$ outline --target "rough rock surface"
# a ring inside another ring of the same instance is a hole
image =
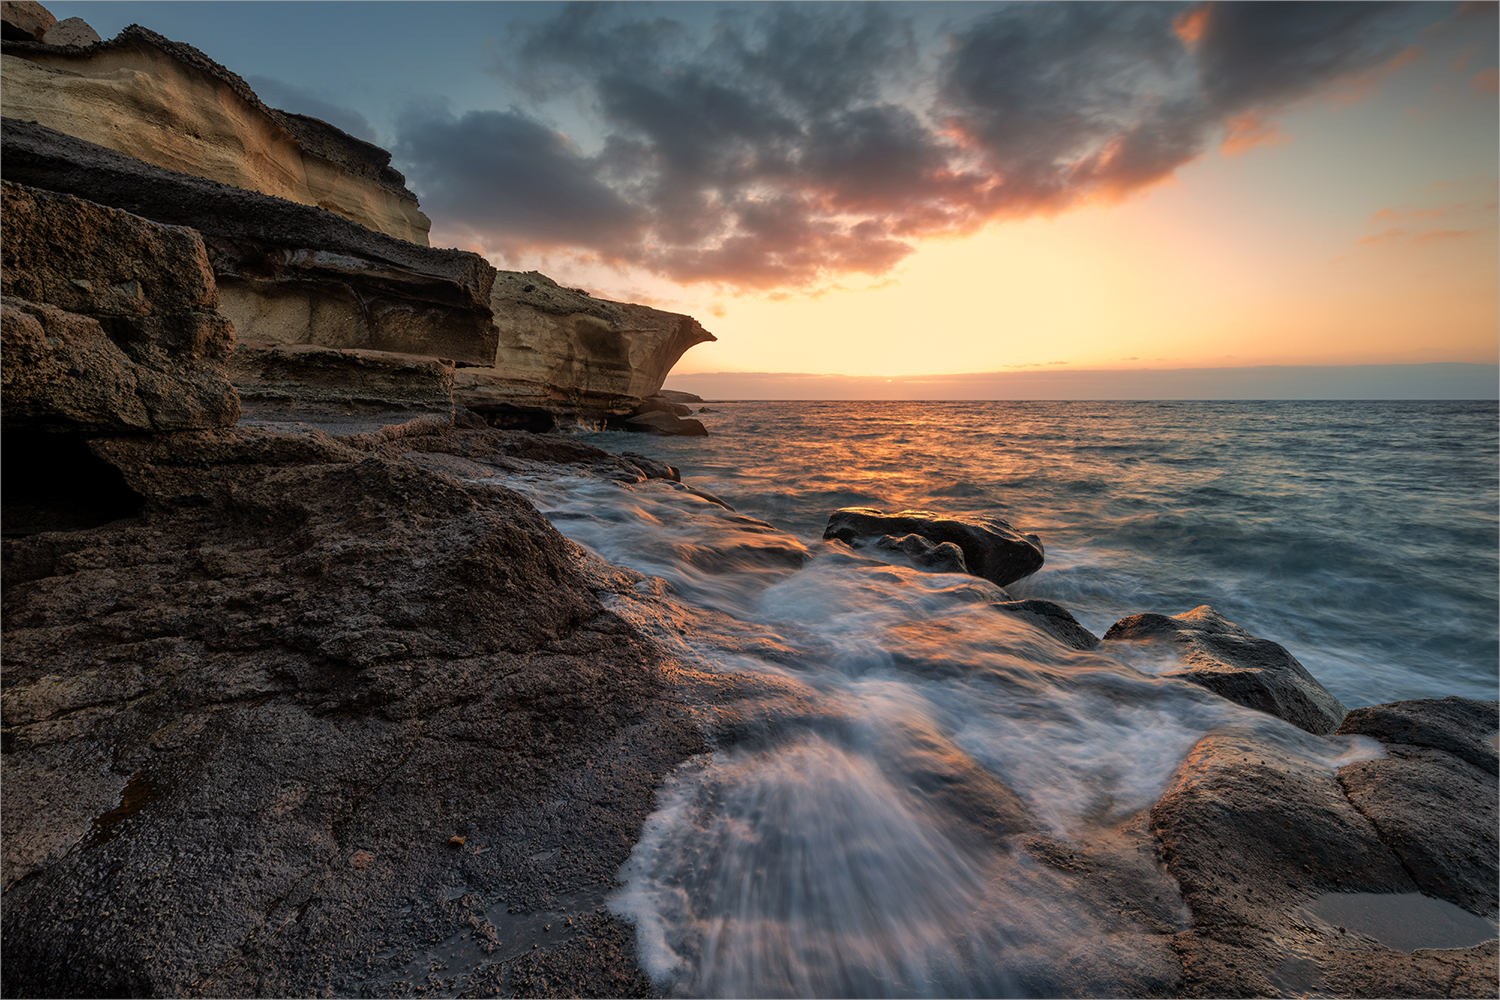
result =
[[[342,403],[400,409],[452,411],[453,362],[441,359],[386,352],[327,348],[303,344],[259,344],[240,341],[231,360],[228,374],[243,400],[277,400],[291,402]]]
[[[887,514],[870,508],[843,508],[831,514],[823,537],[852,543],[885,535],[917,534],[935,543],[951,542],[961,549],[969,572],[1003,587],[1035,572],[1044,562],[1043,545],[1036,534],[1022,534],[1001,518],[956,517],[915,510]]]
[[[1256,637],[1205,605],[1171,617],[1152,613],[1129,616],[1113,624],[1104,636],[1105,641],[1140,641],[1169,643],[1181,655],[1186,669],[1165,674],[1196,683],[1236,703],[1277,716],[1315,734],[1332,734],[1344,717],[1346,710],[1284,647],[1272,641]]]
[[[52,25],[41,41],[8,42],[1,57],[0,106],[7,117],[32,121],[163,167],[330,211],[382,233],[426,246],[430,224],[400,174],[389,166],[390,153],[315,119],[266,107],[243,80],[196,49],[133,24],[107,43],[75,17]]]
[[[1384,743],[1426,747],[1444,751],[1492,774],[1497,774],[1497,750],[1495,739],[1500,726],[1495,702],[1482,702],[1456,697],[1439,699],[1422,699],[1358,708],[1348,712],[1338,730],[1339,735],[1369,735]]]
[[[235,341],[233,327],[217,310],[218,296],[203,241],[190,229],[158,225],[133,215],[63,195],[29,189],[6,181],[0,184],[0,288],[3,292],[3,418],[5,430],[109,432],[204,428],[230,425],[239,417],[238,399],[225,374],[225,364]]]
[[[564,288],[538,272],[501,272],[496,278],[490,297],[500,342],[493,365],[508,376],[546,385],[567,386],[585,394],[642,399],[656,394],[673,365],[692,346],[717,339],[692,318],[643,306],[597,299],[579,290]]]
[[[1422,892],[1454,902],[1484,916],[1495,917],[1500,874],[1500,845],[1497,841],[1497,826],[1500,822],[1500,789],[1496,785],[1497,755],[1489,740],[1497,730],[1497,703],[1451,698],[1402,702],[1352,711],[1338,732],[1370,735],[1386,744],[1386,757],[1342,767],[1338,777],[1351,801],[1369,819]]]
[[[127,210],[158,222],[191,227],[203,236],[219,289],[221,307],[243,339],[423,354],[477,364],[492,364],[498,338],[490,315],[489,292],[496,271],[478,255],[461,251],[432,249],[378,233],[325,211],[165,169],[35,124],[5,119],[1,133],[6,178]]]
[[[32,0],[3,0],[0,4],[0,38],[6,40],[39,41],[49,28],[56,23],[56,18],[43,5]]]
[[[545,980],[585,994],[626,995],[650,989],[636,971],[630,934],[596,909],[635,840],[661,774],[704,744],[666,684],[662,653],[594,597],[612,583],[511,491],[463,483],[405,460],[376,457],[421,441],[436,449],[444,435],[395,431],[359,440],[232,429],[97,440],[94,447],[145,501],[141,515],[86,531],[45,533],[4,542],[4,922],[6,995],[388,995],[434,984],[433,957],[460,939],[476,950],[482,988],[528,993]],[[473,456],[508,462],[502,432],[458,431]]]
[[[101,37],[86,21],[78,17],[69,17],[55,23],[47,29],[40,40],[45,44],[51,46],[91,46],[101,41]]]
[[[1323,893],[1414,893],[1419,890],[1382,834],[1347,796],[1331,768],[1304,759],[1280,742],[1252,732],[1220,732],[1200,740],[1149,815],[1168,872],[1178,882],[1192,917],[1191,929],[1178,935],[1176,947],[1185,971],[1185,996],[1332,995],[1390,997],[1493,995],[1497,989],[1495,942],[1447,950],[1397,951],[1364,934],[1316,919],[1300,909]],[[1408,812],[1425,808],[1413,797],[1396,807]]]

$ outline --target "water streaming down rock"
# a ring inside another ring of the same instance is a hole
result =
[[[702,718],[717,747],[668,780],[612,905],[637,923],[643,963],[658,983],[681,995],[1011,995],[1161,992],[1177,980],[1167,936],[1185,926],[1181,896],[1159,868],[1139,819],[1201,736],[1229,726],[1255,732],[1322,774],[1381,753],[1375,741],[1354,736],[1322,740],[1179,680],[1151,676],[1105,653],[1075,649],[1035,622],[990,606],[1009,597],[1000,587],[968,575],[920,571],[895,550],[855,552],[840,542],[810,543],[661,481],[632,485],[567,479],[527,484],[528,497],[567,535],[617,562],[667,580],[680,602],[669,620],[657,606],[624,602],[613,607],[701,671],[752,678],[768,690],[753,707],[705,699]],[[1130,883],[1152,907],[1125,913],[1095,898],[1110,880]],[[1086,852],[1097,878],[1071,874],[1048,856],[1057,850]]]

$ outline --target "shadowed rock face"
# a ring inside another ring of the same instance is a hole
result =
[[[901,536],[915,533],[935,544],[952,543],[961,549],[968,572],[1003,587],[1037,571],[1044,562],[1042,543],[1035,534],[1022,534],[1000,518],[954,517],[922,511],[904,511],[888,514],[869,508],[843,508],[831,514],[823,538],[841,540],[852,544],[885,535]]]
[[[8,995],[353,995],[460,930],[491,936],[509,908],[533,913],[562,901],[592,913],[636,839],[661,775],[704,744],[664,681],[662,653],[595,598],[610,583],[514,492],[462,482],[398,457],[420,443],[423,462],[522,464],[526,438],[485,430],[437,433],[428,426],[340,441],[246,429],[95,440],[94,448],[146,502],[141,515],[84,532],[51,532],[4,543],[4,992]],[[571,948],[549,949],[528,962],[525,983],[549,978],[560,964],[579,992],[619,996],[644,990],[628,935],[607,917],[574,928]],[[522,947],[506,933],[492,958],[514,958]],[[603,455],[580,444],[565,457],[586,463]],[[507,971],[492,965],[495,986],[511,991]],[[628,462],[612,460],[603,474],[628,474]]]
[[[243,80],[196,49],[133,24],[114,39],[99,43],[91,30],[64,32],[67,22],[60,22],[41,41],[13,41],[5,46],[0,101],[5,116],[32,121],[160,166],[330,211],[382,233],[426,246],[430,224],[400,174],[389,166],[390,154],[319,120],[266,107]]]
[[[1181,654],[1185,669],[1166,674],[1199,684],[1241,705],[1273,714],[1315,734],[1333,733],[1345,715],[1345,707],[1314,678],[1282,645],[1254,636],[1206,605],[1175,616],[1147,613],[1120,619],[1105,633],[1104,641],[1146,641],[1167,643]]]
[[[68,196],[33,190],[5,181],[0,186],[3,238],[0,286],[3,290],[3,424],[6,431],[105,432],[169,430],[226,426],[239,418],[238,400],[224,367],[234,342],[234,329],[217,310],[218,296],[203,241],[190,229],[158,225],[133,215]]]

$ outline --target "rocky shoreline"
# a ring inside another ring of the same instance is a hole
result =
[[[105,44],[31,3],[4,3],[6,102],[53,116],[3,121],[4,622],[0,992],[7,996],[650,996],[661,990],[641,972],[632,929],[603,906],[669,772],[695,754],[771,737],[755,723],[768,681],[686,663],[675,651],[691,626],[663,581],[607,564],[565,538],[504,480],[584,476],[632,490],[684,490],[675,468],[533,429],[611,421],[661,433],[703,433],[684,398],[658,392],[673,362],[709,335],[691,318],[594,298],[531,272],[497,272],[479,257],[386,233],[349,207],[410,197],[385,157],[263,105],[212,59],[139,29]],[[1042,831],[1014,794],[983,774],[957,778],[933,798],[994,843],[1022,852],[1089,901],[1109,932],[1079,949],[1042,987],[1080,996],[1495,996],[1496,942],[1402,950],[1336,908],[1362,892],[1405,906],[1437,901],[1492,927],[1497,914],[1497,703],[1442,698],[1346,711],[1286,650],[1207,609],[1131,616],[1095,637],[1053,602],[998,600],[992,606],[1070,651],[1158,645],[1181,661],[1175,676],[1306,731],[1364,741],[1360,760],[1316,769],[1264,735],[1218,731],[1195,746],[1157,803],[1094,844],[1067,844]],[[183,89],[228,90],[257,131],[345,171],[339,211],[190,172],[64,130],[73,98],[42,92],[53,63],[90,71],[150,57]],[[851,509],[830,520],[829,545],[873,546],[932,572],[972,572],[997,589],[1041,566],[1042,541],[1002,523]]]

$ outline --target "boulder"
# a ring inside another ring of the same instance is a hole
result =
[[[1018,617],[1036,626],[1052,635],[1065,645],[1083,651],[1092,650],[1100,644],[1100,639],[1086,629],[1062,605],[1049,601],[1035,599],[994,603],[990,606],[998,611]]]
[[[437,358],[368,350],[324,348],[315,345],[249,343],[239,342],[229,367],[229,376],[243,400],[346,404],[387,409],[411,409],[452,413],[453,362]]]
[[[0,261],[0,288],[3,292],[3,425],[5,430],[90,433],[171,430],[225,426],[239,419],[238,397],[226,376],[226,362],[234,343],[234,328],[217,310],[218,296],[203,241],[191,229],[158,225],[131,214],[70,197],[35,190],[0,181]]]
[[[71,17],[58,21],[49,27],[40,39],[44,44],[52,46],[91,46],[101,41],[101,37],[86,21],[78,17]]]
[[[597,299],[578,289],[565,288],[538,272],[502,272],[496,277],[490,299],[500,342],[492,364],[508,377],[543,385],[564,386],[587,397],[615,398],[631,397],[638,401],[657,393],[671,368],[691,346],[717,339],[692,318],[643,306]]]
[[[1207,605],[1173,616],[1150,613],[1134,615],[1117,621],[1104,635],[1105,642],[1131,641],[1165,643],[1179,653],[1185,668],[1165,674],[1198,684],[1238,704],[1274,715],[1316,735],[1332,733],[1344,718],[1346,710],[1282,645],[1254,636]]]
[[[1496,751],[1489,741],[1497,728],[1497,703],[1449,698],[1395,703],[1353,710],[1338,732],[1373,736],[1386,746],[1385,758],[1351,764],[1339,770],[1339,779],[1351,801],[1368,818],[1424,893],[1456,903],[1475,913],[1493,918],[1497,911],[1497,888],[1500,884],[1500,848],[1496,832],[1500,817],[1500,793],[1496,781]]]
[[[0,38],[7,40],[40,41],[50,27],[56,23],[56,18],[43,5],[32,0],[0,0]]]
[[[922,569],[942,573],[968,573],[962,550],[950,542],[935,543],[919,535],[908,534],[904,536],[883,535],[874,540],[874,547],[887,551],[900,552]]]
[[[656,394],[671,402],[687,404],[688,403],[700,403],[705,401],[701,397],[693,393],[677,390],[672,390],[663,388]]]
[[[1424,920],[1410,904],[1407,917],[1400,916],[1401,899],[1421,900],[1418,889],[1380,828],[1345,793],[1340,780],[1355,764],[1336,772],[1316,756],[1333,756],[1345,748],[1290,747],[1286,741],[1247,731],[1221,731],[1199,741],[1148,815],[1167,871],[1179,884],[1193,923],[1174,943],[1186,974],[1184,996],[1432,996],[1489,995],[1495,992],[1495,944],[1478,938],[1427,945],[1445,950],[1402,950],[1382,942],[1386,930],[1366,921],[1320,916],[1331,903],[1336,913],[1363,899],[1390,899],[1397,923]],[[1468,811],[1477,820],[1483,815],[1460,803],[1446,803],[1441,815],[1452,822]],[[1410,798],[1398,809],[1424,811],[1420,802]]]
[[[823,537],[851,543],[884,535],[918,534],[936,544],[950,542],[961,550],[969,572],[1003,587],[1035,572],[1044,563],[1043,546],[1037,535],[1019,533],[1004,519],[940,515],[924,511],[911,510],[888,514],[869,508],[843,508],[831,514]]]
[[[402,992],[462,943],[476,945],[467,968],[491,992],[522,992],[506,966],[551,924],[545,951],[531,954],[527,983],[561,977],[587,995],[644,995],[629,927],[598,911],[654,803],[660,777],[706,746],[667,677],[663,651],[603,605],[578,551],[514,492],[452,478],[314,433],[296,436],[232,428],[95,441],[95,447],[146,502],[140,517],[81,531],[4,540],[4,630],[3,993],[8,996],[219,996],[386,995]],[[443,437],[387,435],[382,449]],[[463,433],[478,454],[491,434],[472,430]],[[564,927],[559,904],[579,920]]]
[[[624,422],[625,430],[651,432],[665,435],[688,436],[707,436],[708,431],[699,420],[678,417],[670,413],[659,411],[652,411],[627,418]]]
[[[158,222],[190,227],[202,234],[219,292],[221,307],[243,339],[262,342],[301,343],[442,357],[475,364],[492,364],[498,339],[490,314],[489,295],[495,271],[482,257],[462,251],[433,249],[378,233],[326,211],[164,169],[38,125],[6,119],[0,132],[6,178],[127,210]]]
[[[650,478],[666,479],[675,482],[681,482],[680,471],[675,467],[630,451],[624,451],[621,456],[640,468]]]
[[[634,415],[650,412],[663,412],[682,417],[691,415],[693,411],[689,406],[669,400],[658,394],[644,398],[637,407]]]
[[[400,173],[390,167],[390,153],[317,119],[279,111],[264,104],[244,80],[194,48],[133,24],[107,43],[75,17],[53,24],[41,41],[7,42],[0,58],[0,103],[4,116],[34,122],[162,167],[330,211],[376,231],[426,246],[430,224]]]

